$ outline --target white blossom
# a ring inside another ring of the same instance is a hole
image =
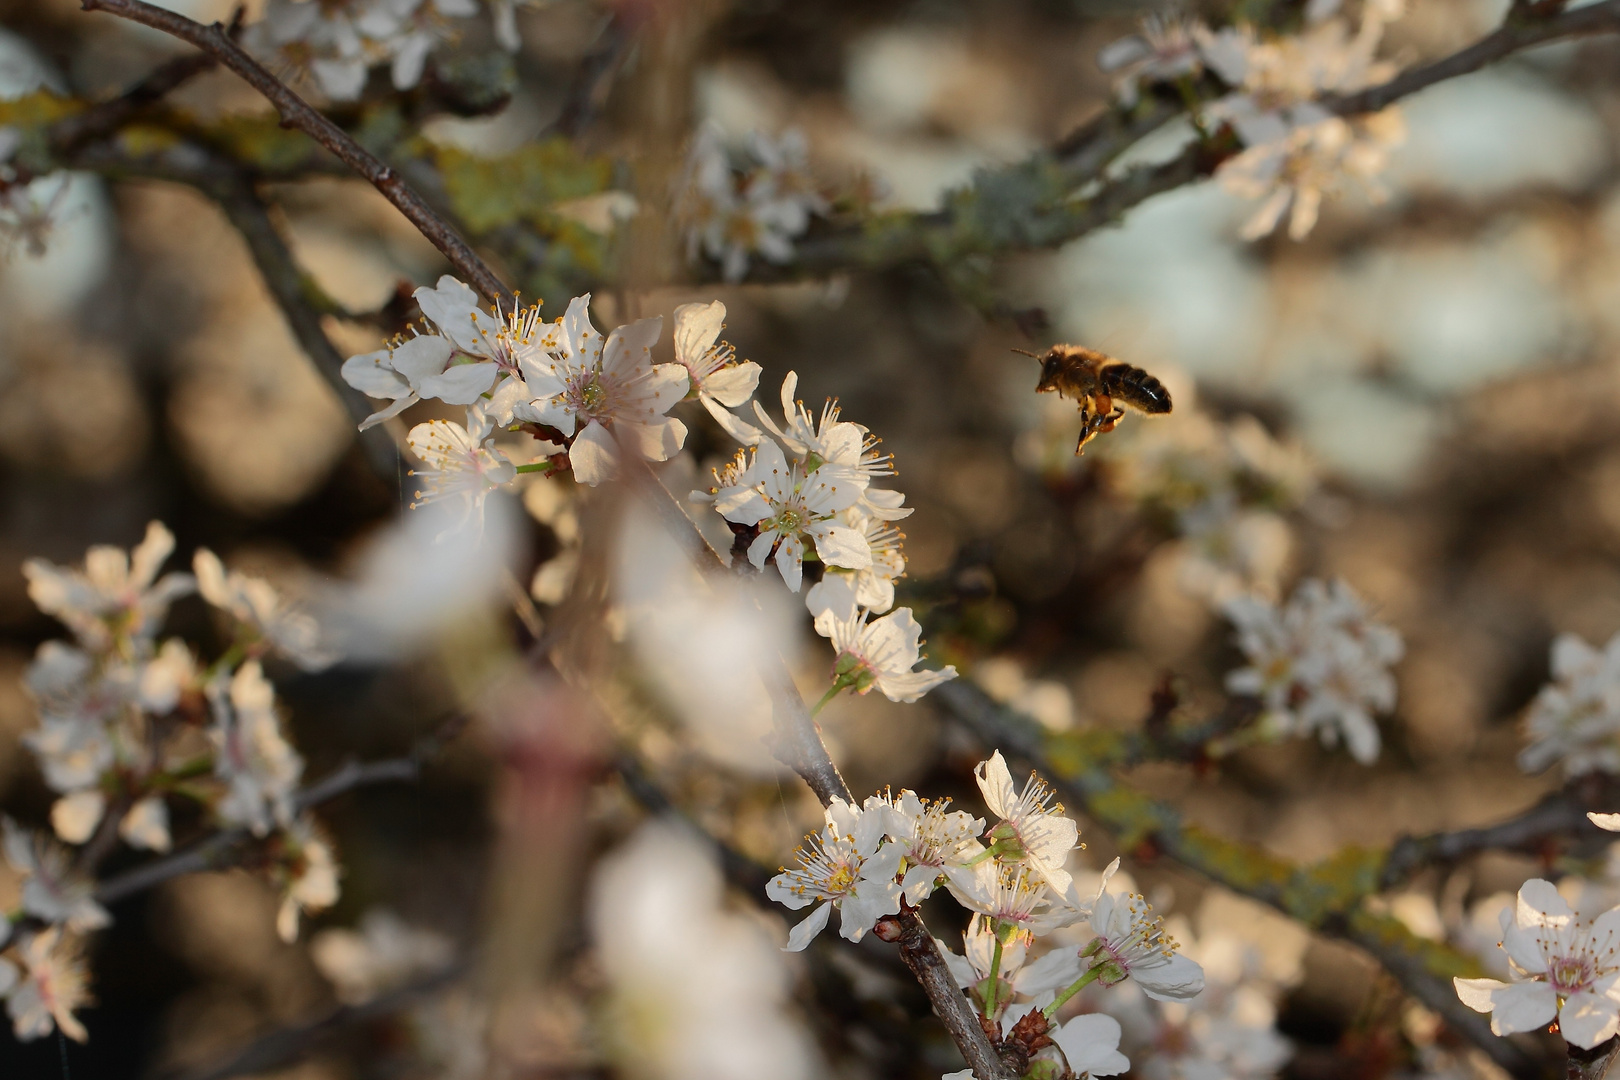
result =
[[[64,935],[61,927],[53,926],[43,931],[27,935],[22,940],[18,950],[26,973],[19,983],[17,969],[6,961],[0,961],[0,989],[8,990],[7,1007],[17,1039],[24,1041],[45,1037],[55,1030],[81,1043],[87,1040],[89,1034],[75,1015],[75,1010],[90,1003],[87,972],[79,942]]]
[[[339,894],[338,869],[333,849],[307,813],[293,822],[281,835],[287,850],[280,869],[281,885],[281,900],[276,919],[276,929],[282,940],[289,943],[296,940],[301,916],[324,910],[337,901]]]
[[[776,141],[756,131],[747,142],[755,165],[741,176],[734,170],[719,128],[707,123],[694,139],[680,183],[677,199],[678,212],[685,233],[689,260],[695,261],[701,253],[718,262],[726,281],[740,281],[746,274],[750,259],[757,255],[774,264],[786,264],[794,258],[793,239],[806,231],[812,216],[830,210],[808,171],[808,145],[801,133],[789,131]]]
[[[999,982],[995,1000],[1005,1005],[1012,1003],[1015,996],[1030,998],[1058,990],[1074,982],[1082,974],[1082,965],[1073,950],[1060,948],[1051,951],[1038,959],[1032,959],[1029,950],[1034,935],[1022,930],[1003,931],[1004,940],[999,966],[994,958],[997,929],[988,917],[975,913],[964,933],[964,953],[959,956],[939,941],[940,950],[958,985],[973,992],[982,1009],[991,969],[995,965]]]
[[[916,905],[932,893],[947,864],[960,865],[984,849],[975,838],[983,831],[984,821],[968,813],[948,810],[950,799],[924,800],[908,789],[895,796],[871,796],[865,802],[864,809],[883,808],[889,813],[888,836],[905,857],[904,874],[901,884],[907,902]]]
[[[1521,886],[1515,907],[1501,912],[1502,947],[1511,965],[1512,982],[1506,983],[1493,979],[1453,979],[1460,1000],[1477,1011],[1490,1013],[1493,1033],[1503,1035],[1538,1029],[1556,1020],[1565,1040],[1589,1049],[1615,1035],[1620,1026],[1620,909],[1607,911],[1589,923],[1579,918],[1550,882],[1536,878]]]
[[[1371,620],[1359,598],[1340,580],[1326,585],[1315,579],[1303,582],[1282,609],[1254,596],[1235,597],[1224,609],[1238,630],[1238,642],[1250,665],[1227,674],[1227,690],[1260,697],[1265,708],[1260,728],[1270,736],[1315,733],[1330,747],[1342,739],[1356,760],[1366,765],[1376,759],[1381,741],[1370,711],[1392,709],[1397,689],[1389,667],[1403,655],[1402,639],[1393,629]]]
[[[676,362],[687,369],[689,380],[688,397],[695,397],[728,434],[742,442],[751,443],[758,438],[758,431],[728,411],[749,402],[756,390],[761,372],[759,365],[751,361],[737,361],[732,345],[717,339],[724,326],[726,308],[721,301],[683,304],[675,309],[673,334]]]
[[[265,60],[282,78],[297,82],[313,80],[328,98],[338,101],[356,99],[363,88],[369,63],[381,50],[365,40],[356,27],[351,12],[342,5],[330,5],[289,0],[269,0],[259,21],[246,28],[243,35],[245,47]]]
[[[993,843],[998,858],[1006,862],[1025,864],[1057,893],[1067,892],[1073,880],[1063,866],[1078,843],[1079,827],[1073,820],[1063,816],[1063,805],[1054,802],[1055,794],[1042,778],[1032,772],[1021,791],[1016,788],[1002,754],[998,750],[975,768],[975,777],[987,804],[1000,820],[986,835]]]
[[[759,402],[754,403],[755,412],[761,422],[784,446],[804,460],[807,471],[829,465],[853,477],[861,489],[855,506],[868,517],[891,522],[909,516],[914,509],[903,507],[904,496],[901,492],[870,487],[874,479],[894,475],[892,456],[877,451],[878,440],[864,426],[840,419],[840,408],[836,399],[827,399],[818,420],[794,395],[798,382],[797,372],[790,371],[784,379],[779,393],[785,420],[780,427],[769,416]]]
[[[1575,635],[1565,633],[1555,638],[1550,651],[1552,681],[1540,690],[1527,711],[1525,725],[1529,743],[1518,757],[1520,768],[1533,773],[1559,762],[1570,777],[1593,771],[1620,773],[1620,634],[1616,635],[1599,651]]]
[[[1117,857],[1103,873],[1098,893],[1091,905],[1089,919],[1095,937],[1080,950],[1080,957],[1090,958],[1093,969],[1100,968],[1099,981],[1111,986],[1130,977],[1148,997],[1161,1001],[1183,1001],[1200,994],[1204,985],[1203,967],[1176,951],[1176,942],[1164,930],[1162,918],[1154,915],[1151,907],[1139,893],[1120,895],[1107,893],[1107,883],[1120,864]]]
[[[338,999],[347,1005],[361,1005],[382,993],[403,986],[415,978],[445,969],[454,957],[452,943],[442,934],[412,926],[390,911],[375,908],[364,915],[357,930],[339,928],[320,931],[311,942],[311,956],[323,976],[333,984]]]
[[[904,535],[887,521],[867,513],[858,505],[841,512],[839,519],[864,535],[872,557],[870,567],[851,571],[828,567],[821,580],[806,593],[805,602],[811,616],[818,616],[827,611],[835,612],[839,618],[853,618],[858,608],[866,608],[874,614],[881,614],[892,609],[895,597],[895,581],[905,574],[906,564],[902,549]]]
[[[128,553],[113,546],[97,545],[87,551],[83,571],[62,567],[35,558],[23,563],[29,596],[40,610],[57,618],[69,627],[86,647],[99,652],[111,648],[116,639],[151,640],[173,600],[192,592],[195,585],[190,575],[175,572],[158,578],[159,571],[174,549],[174,537],[161,523],[150,522],[143,541]]]
[[[226,792],[214,809],[225,824],[243,826],[262,837],[273,825],[290,826],[294,812],[293,799],[305,763],[283,736],[275,708],[274,691],[256,660],[248,660],[235,672],[227,686],[222,679],[208,688],[215,723],[208,733],[215,750],[214,773],[226,786]]]
[[[863,695],[875,687],[891,701],[913,703],[936,686],[955,678],[958,674],[952,664],[936,670],[913,670],[920,661],[921,628],[909,608],[901,608],[871,622],[869,612],[863,610],[848,619],[830,610],[816,616],[815,632],[829,639],[835,651],[834,676],[836,681]]]
[[[1139,98],[1141,85],[1171,82],[1188,77],[1196,78],[1203,70],[1203,59],[1189,19],[1174,15],[1150,14],[1142,18],[1137,32],[1116,40],[1101,50],[1097,57],[1098,66],[1104,71],[1115,75],[1115,91],[1121,103],[1127,107],[1134,106]]]
[[[63,924],[76,931],[94,930],[111,924],[110,914],[94,900],[95,881],[73,870],[71,854],[65,848],[44,836],[21,828],[10,817],[0,818],[5,858],[13,869],[23,876],[22,911],[51,924]]]
[[[1405,140],[1405,125],[1399,112],[1392,109],[1351,120],[1333,116],[1293,128],[1281,138],[1250,147],[1221,165],[1219,176],[1225,188],[1242,197],[1265,200],[1240,231],[1243,238],[1251,241],[1270,234],[1287,215],[1289,239],[1302,240],[1315,228],[1323,198],[1343,190],[1346,179],[1359,180],[1371,200],[1383,201],[1389,194],[1377,178],[1385,169],[1391,152]]]
[[[460,502],[461,511],[452,531],[470,520],[483,527],[485,501],[490,493],[511,482],[516,477],[516,466],[493,444],[491,419],[484,409],[475,407],[468,410],[466,428],[451,421],[437,420],[417,425],[408,432],[407,444],[424,466],[423,470],[412,470],[411,475],[419,477],[424,486],[415,492],[412,509],[445,500]]]
[[[681,364],[652,364],[651,349],[661,330],[661,318],[655,317],[619,327],[604,340],[589,321],[589,294],[571,300],[548,362],[540,357],[523,363],[523,375],[531,400],[513,410],[516,417],[546,425],[573,439],[568,453],[576,480],[594,486],[614,475],[622,447],[651,461],[665,461],[685,444],[686,425],[664,414],[688,392],[688,370]]]
[[[306,671],[320,670],[334,662],[337,656],[322,644],[318,625],[313,618],[284,601],[270,584],[262,579],[233,570],[227,571],[218,556],[206,548],[199,548],[192,559],[198,590],[210,604],[230,614],[262,640]]]
[[[871,565],[871,553],[863,534],[837,520],[835,514],[853,505],[859,495],[859,482],[847,470],[832,464],[807,469],[799,463],[789,465],[779,445],[763,437],[753,452],[753,460],[732,485],[716,491],[715,507],[727,520],[760,528],[748,551],[749,562],[761,570],[774,548],[777,567],[788,587],[797,593],[802,581],[802,561],[807,537],[823,564],[860,570]]]
[[[979,913],[1003,928],[1038,936],[1072,924],[1085,916],[1085,910],[1074,903],[1072,895],[1063,895],[1030,865],[987,859],[970,866],[945,866],[947,885],[954,898],[968,910]]]
[[[883,843],[891,821],[885,807],[860,808],[835,798],[825,811],[824,830],[806,838],[806,845],[795,853],[800,865],[791,871],[785,868],[767,884],[767,896],[795,911],[815,903],[819,905],[790,932],[786,951],[802,951],[827,924],[833,907],[840,909],[840,933],[848,940],[859,941],[880,917],[898,912],[902,889],[896,880],[904,851],[899,845]]]

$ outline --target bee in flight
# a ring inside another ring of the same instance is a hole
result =
[[[1172,411],[1171,395],[1159,380],[1144,370],[1096,351],[1080,346],[1057,344],[1043,355],[1015,350],[1043,362],[1037,392],[1056,392],[1079,403],[1082,425],[1075,454],[1082,453],[1084,445],[1097,435],[1112,431],[1124,414],[1123,404],[1147,414],[1166,414]]]

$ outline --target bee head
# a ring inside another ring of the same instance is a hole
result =
[[[1061,346],[1055,346],[1043,354],[1039,354],[1020,349],[1011,350],[1041,361],[1041,374],[1036,392],[1046,392],[1059,389],[1059,380],[1065,368],[1065,355]]]

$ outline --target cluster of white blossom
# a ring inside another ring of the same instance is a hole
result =
[[[1282,607],[1253,596],[1236,597],[1224,607],[1238,631],[1238,643],[1250,665],[1227,674],[1228,691],[1260,697],[1264,710],[1255,733],[1268,738],[1316,733],[1328,747],[1343,741],[1355,760],[1367,765],[1377,758],[1381,740],[1371,712],[1393,709],[1397,689],[1389,667],[1401,658],[1404,648],[1398,632],[1373,620],[1356,594],[1342,581],[1327,583],[1313,579],[1304,581]]]
[[[1154,16],[1139,33],[1109,46],[1098,60],[1106,70],[1119,70],[1118,93],[1126,105],[1134,102],[1142,84],[1177,83],[1209,74],[1229,88],[1229,92],[1200,106],[1196,120],[1206,129],[1229,124],[1246,149],[1221,165],[1217,175],[1234,193],[1264,201],[1242,231],[1246,239],[1269,235],[1287,215],[1289,237],[1300,241],[1314,228],[1324,196],[1338,192],[1347,177],[1361,181],[1372,199],[1385,197],[1377,181],[1391,150],[1405,138],[1404,122],[1396,108],[1346,118],[1333,114],[1319,102],[1327,96],[1353,92],[1385,81],[1395,73],[1395,65],[1375,58],[1386,24],[1402,15],[1403,0],[1364,0],[1358,26],[1337,12],[1338,3],[1309,5],[1306,26],[1299,34],[1264,38],[1251,26],[1241,25],[1213,31],[1197,20]]]
[[[1620,1032],[1620,908],[1611,909],[1592,919],[1581,918],[1550,882],[1534,878],[1520,888],[1515,906],[1502,909],[1500,946],[1509,965],[1510,982],[1487,978],[1453,980],[1458,996],[1468,1007],[1491,1015],[1492,1030],[1499,1035],[1538,1030],[1554,1022],[1567,1042],[1590,1049]]]
[[[0,125],[0,257],[8,257],[19,250],[34,258],[44,255],[52,233],[63,220],[62,204],[70,189],[70,175],[59,172],[30,179],[19,172],[12,162],[23,140],[18,128]]]
[[[221,828],[242,828],[266,840],[271,875],[283,896],[277,928],[288,941],[295,938],[300,912],[328,907],[337,897],[337,871],[330,848],[310,816],[295,805],[303,760],[285,738],[260,657],[273,651],[311,671],[331,662],[312,620],[283,602],[267,582],[226,569],[211,551],[197,550],[192,573],[159,574],[174,549],[174,537],[156,521],[132,552],[109,546],[91,547],[81,569],[30,559],[23,567],[32,601],[73,631],[75,642],[49,641],[41,645],[24,678],[39,711],[39,727],[23,735],[56,799],[50,817],[55,839],[5,821],[4,856],[24,881],[22,905],[4,928],[31,980],[17,983],[15,965],[0,967],[0,985],[16,985],[9,999],[19,1038],[48,1034],[53,1021],[74,1038],[85,1037],[71,1011],[86,998],[75,935],[107,925],[111,918],[96,901],[92,864],[57,841],[79,846],[111,831],[132,847],[162,852],[171,848],[169,804],[178,798],[203,805]],[[233,620],[233,642],[224,654],[206,667],[180,638],[157,639],[171,603],[194,591]]]
[[[1525,726],[1530,743],[1519,755],[1519,765],[1526,771],[1539,771],[1559,762],[1570,776],[1596,771],[1620,773],[1620,633],[1599,651],[1574,634],[1560,634],[1551,646],[1552,682],[1540,690],[1526,713]]]
[[[1315,491],[1315,472],[1301,450],[1279,442],[1250,415],[1224,423],[1202,412],[1191,412],[1174,424],[1142,425],[1104,451],[1105,473],[1111,488],[1162,519],[1182,540],[1181,578],[1191,591],[1218,603],[1244,591],[1274,596],[1293,542],[1284,513],[1299,508]]]
[[[774,264],[786,264],[794,258],[793,239],[805,233],[813,215],[826,215],[831,208],[809,171],[807,142],[801,131],[790,130],[775,139],[755,130],[746,141],[746,160],[735,161],[720,130],[706,123],[695,137],[677,188],[677,212],[691,262],[703,255],[719,263],[725,281],[742,280],[751,258],[760,257]]]
[[[560,471],[563,454],[576,481],[593,487],[615,475],[623,455],[664,462],[684,446],[687,425],[666,413],[681,400],[697,401],[726,434],[745,445],[707,492],[693,492],[747,537],[747,558],[759,570],[771,558],[786,586],[800,592],[807,558],[820,562],[826,571],[805,597],[817,630],[835,649],[834,693],[877,689],[894,701],[913,701],[955,674],[954,667],[919,672],[921,629],[909,608],[893,609],[896,579],[905,573],[901,536],[892,523],[910,514],[902,493],[873,485],[895,471],[866,427],[840,419],[838,405],[829,400],[818,418],[793,397],[798,375],[790,372],[780,389],[784,417],[779,424],[755,401],[757,427],[732,412],[752,400],[761,370],[720,339],[726,308],[719,302],[683,304],[674,313],[674,363],[652,362],[662,319],[643,319],[602,335],[590,322],[588,295],[574,298],[557,322],[540,321],[537,304],[502,316],[481,310],[470,288],[448,276],[414,294],[428,324],[421,332],[345,362],[342,374],[352,387],[390,403],[361,426],[384,422],[425,397],[467,407],[467,426],[440,419],[411,427],[406,442],[424,465],[419,503],[456,499],[467,516],[481,516],[486,496],[523,473]],[[541,460],[518,466],[493,442],[496,428],[543,438]],[[562,514],[559,500],[541,493],[542,510]]]
[[[244,44],[283,78],[296,83],[313,83],[331,101],[357,100],[373,67],[389,64],[392,83],[396,90],[409,90],[421,80],[428,56],[436,46],[459,35],[453,20],[470,18],[480,11],[476,0],[268,0],[262,18],[245,29]],[[512,0],[492,0],[491,9],[497,40],[505,49],[516,50],[519,45]]]
[[[789,934],[788,951],[803,950],[839,910],[841,935],[857,942],[882,919],[919,903],[942,885],[958,903],[973,913],[962,957],[943,949],[953,972],[1000,1045],[1021,1044],[1055,1076],[1118,1075],[1130,1067],[1118,1050],[1120,1026],[1110,1018],[1086,1015],[1048,1026],[1061,1007],[1088,985],[1114,986],[1129,979],[1156,1000],[1187,1000],[1203,989],[1203,969],[1179,953],[1149,904],[1139,895],[1106,891],[1117,860],[1104,872],[1097,895],[1082,900],[1064,863],[1079,844],[1079,831],[1043,780],[1033,775],[1018,789],[999,751],[975,769],[978,786],[995,820],[987,829],[984,820],[907,792],[869,796],[860,807],[836,799],[827,809],[825,828],[798,851],[798,868],[784,869],[767,887],[768,896],[794,910],[817,905]],[[1034,961],[1030,950],[1038,936],[1087,921],[1091,932],[1083,946],[1056,948]]]

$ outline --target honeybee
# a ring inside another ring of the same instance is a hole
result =
[[[1172,411],[1171,395],[1159,380],[1144,370],[1094,350],[1079,346],[1058,344],[1043,355],[1015,350],[1043,362],[1037,392],[1055,392],[1078,402],[1083,422],[1075,454],[1081,454],[1086,443],[1097,435],[1112,431],[1124,414],[1123,404],[1147,414],[1166,414]]]

